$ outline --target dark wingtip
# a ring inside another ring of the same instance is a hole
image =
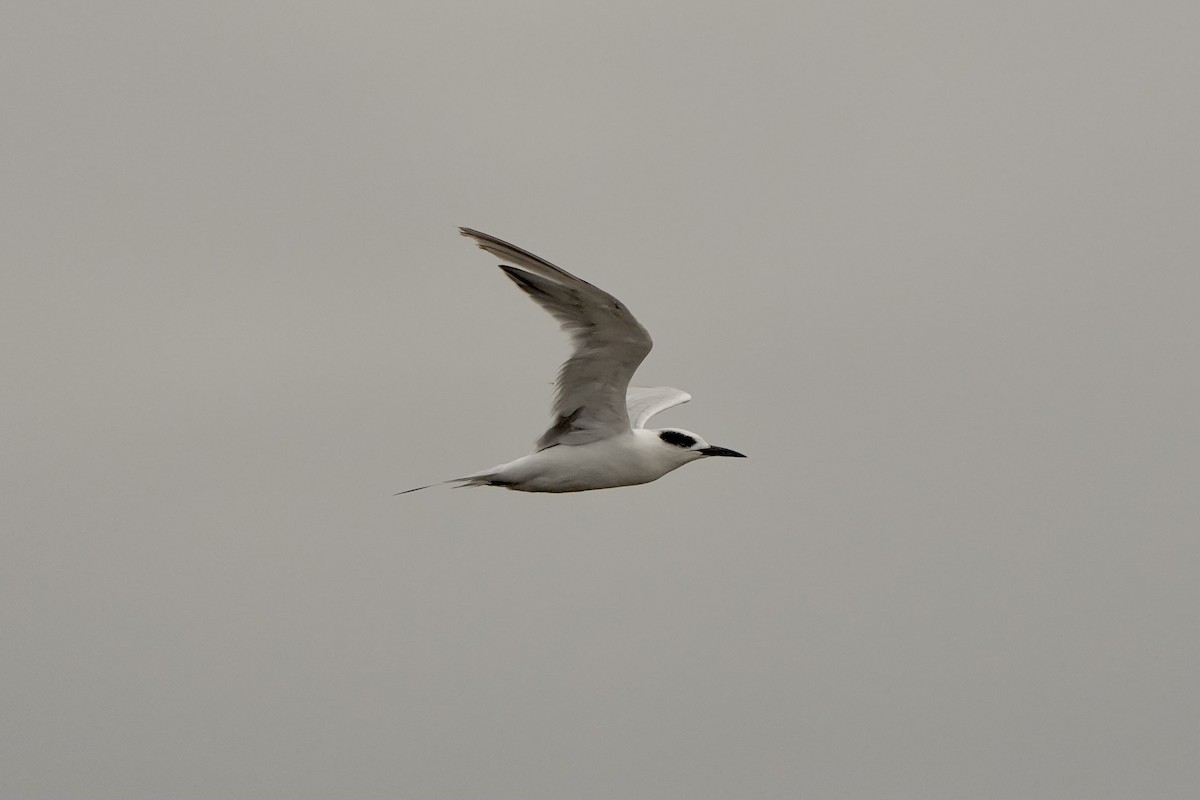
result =
[[[523,290],[532,295],[547,295],[545,289],[538,285],[532,274],[524,270],[503,264],[497,266]]]
[[[481,249],[486,249],[485,245],[490,241],[499,241],[490,235],[468,227],[461,226],[457,229],[462,236],[474,239],[477,246]]]

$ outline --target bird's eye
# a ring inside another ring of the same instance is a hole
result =
[[[696,444],[696,440],[692,437],[686,434],[677,431],[669,430],[664,430],[659,433],[660,439],[669,444],[688,449],[692,447]]]

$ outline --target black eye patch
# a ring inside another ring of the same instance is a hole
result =
[[[696,440],[690,436],[676,431],[666,430],[659,433],[659,436],[664,442],[687,449],[691,448],[696,444]]]

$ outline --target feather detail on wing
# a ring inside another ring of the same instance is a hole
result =
[[[626,402],[631,426],[636,429],[643,428],[651,417],[671,407],[685,403],[691,399],[691,395],[684,391],[669,387],[640,387],[630,386],[627,391]]]
[[[509,263],[500,266],[507,276],[556,319],[569,336],[575,350],[559,370],[553,407],[554,422],[537,443],[540,449],[558,444],[577,445],[610,437],[630,430],[630,416],[626,406],[626,391],[632,376],[651,349],[652,341],[648,333],[620,301],[593,285],[516,246],[472,229],[460,228],[462,235],[475,239],[479,247]]]
[[[631,386],[625,393],[625,404],[629,411],[629,422],[632,427],[644,428],[652,416],[673,407],[690,401],[691,395],[681,389],[673,389],[669,386]]]

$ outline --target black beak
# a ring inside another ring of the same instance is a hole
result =
[[[710,446],[697,451],[706,456],[720,456],[746,458],[744,454],[738,452],[727,448],[714,446]]]

